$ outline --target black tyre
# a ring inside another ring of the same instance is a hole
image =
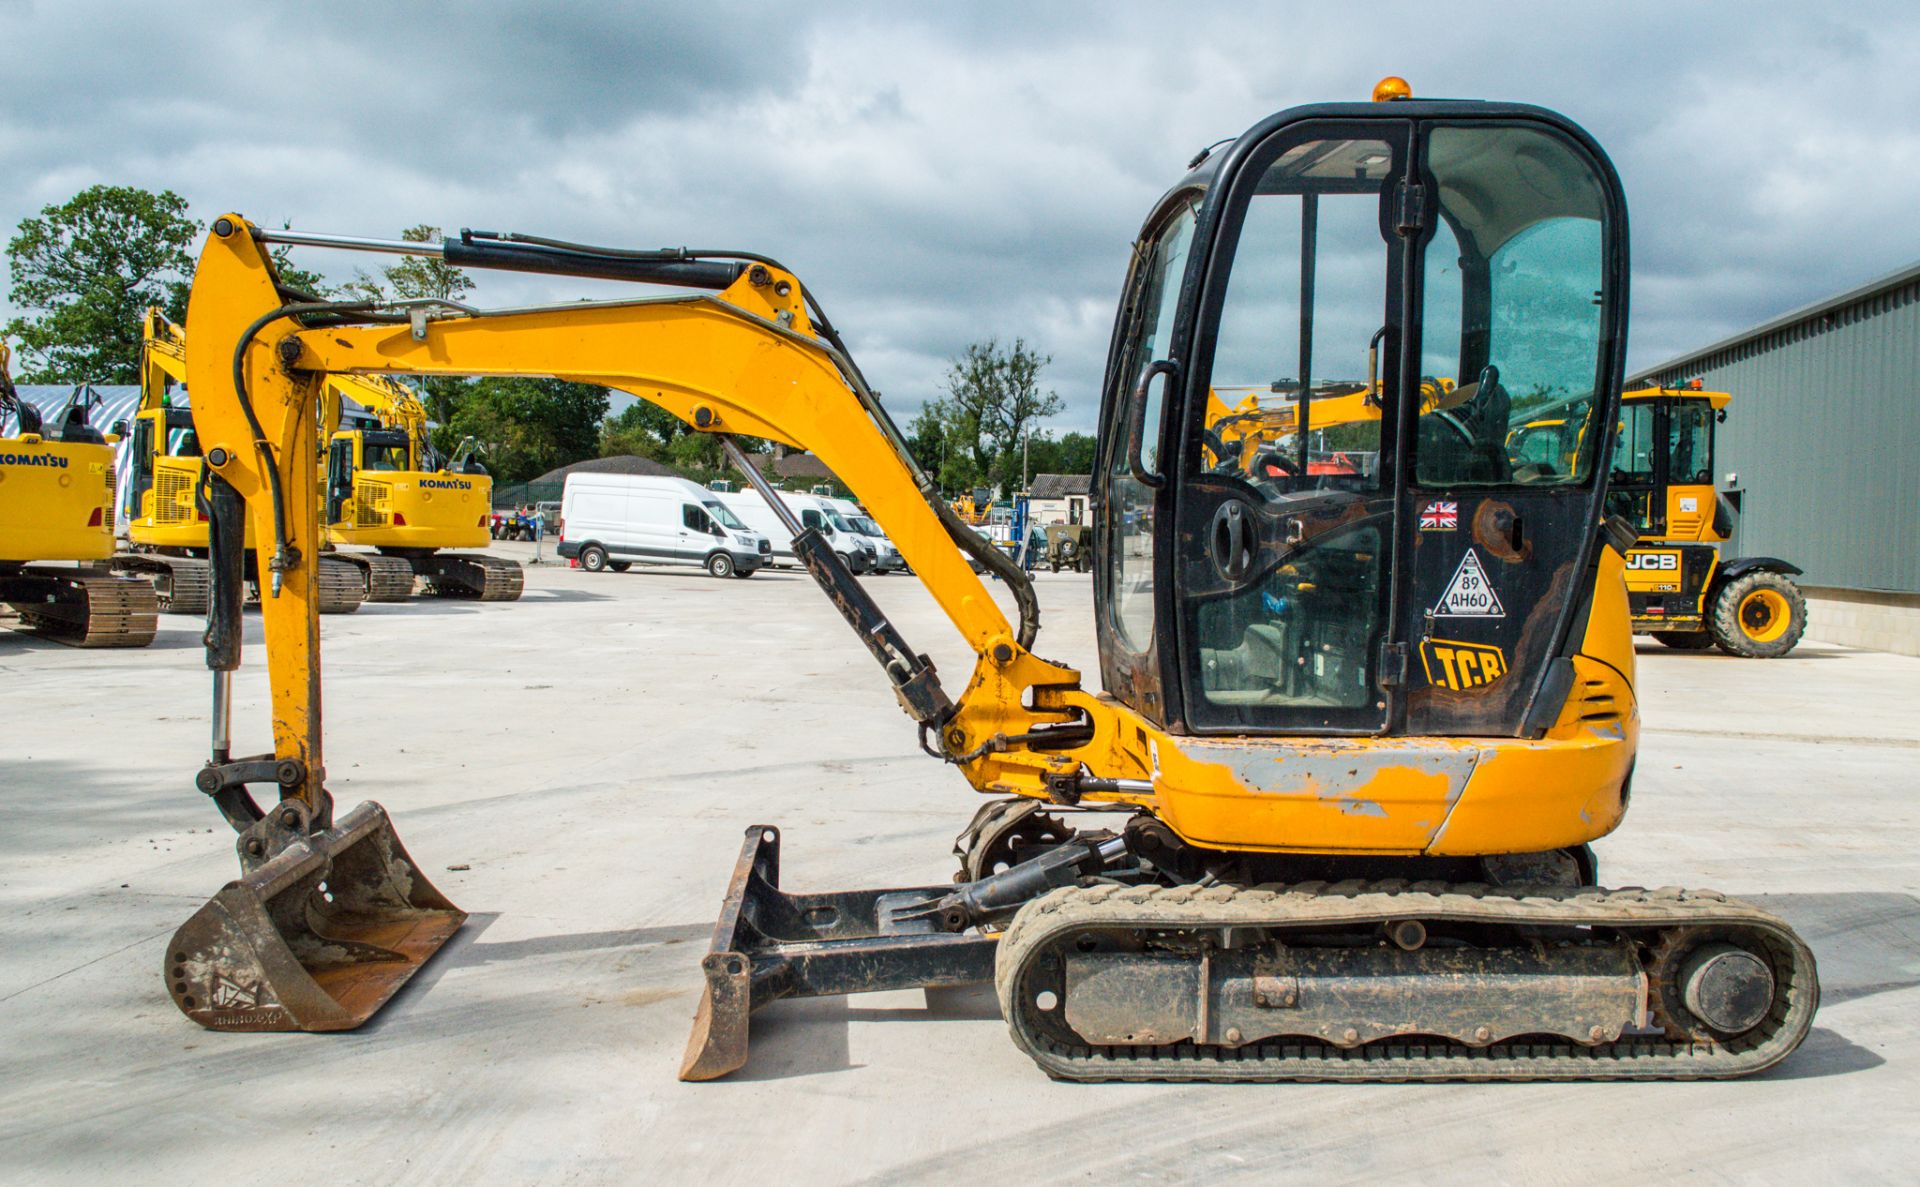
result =
[[[1708,630],[1703,629],[1694,631],[1654,631],[1652,637],[1668,648],[1685,651],[1699,651],[1711,649],[1715,644],[1714,638]]]
[[[580,550],[579,559],[581,567],[588,572],[598,573],[606,570],[612,562],[604,549],[596,545],[590,545]]]
[[[1765,570],[1749,573],[1727,583],[1716,593],[1707,619],[1713,640],[1724,652],[1746,658],[1776,658],[1788,654],[1798,643],[1806,626],[1805,598],[1795,583],[1785,574]]]
[[[737,570],[734,575],[738,578],[752,578],[758,570]]]
[[[609,560],[608,567],[613,571],[619,573],[627,572],[631,567],[632,562],[613,560]]]
[[[705,567],[709,574],[717,578],[725,578],[733,576],[736,570],[735,564],[731,556],[723,551],[716,551],[707,558]]]

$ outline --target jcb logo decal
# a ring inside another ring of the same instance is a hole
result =
[[[1625,563],[1625,568],[1630,571],[1677,571],[1680,567],[1680,553],[1668,551],[1659,552],[1637,551],[1628,553]]]
[[[1491,684],[1505,674],[1507,667],[1502,650],[1495,646],[1428,638],[1421,641],[1420,652],[1429,685],[1457,691]]]

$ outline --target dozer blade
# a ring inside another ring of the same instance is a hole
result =
[[[750,1013],[778,999],[982,983],[993,979],[997,938],[974,933],[938,932],[929,920],[897,918],[900,912],[946,896],[951,886],[794,895],[779,890],[779,831],[770,825],[749,827],[703,966],[706,985],[680,1072],[682,1081],[705,1081],[727,1075],[747,1063]]]
[[[365,801],[340,818],[335,827],[304,836],[221,890],[176,932],[166,954],[166,977],[176,1006],[205,1028],[232,1031],[330,1031],[357,1028],[382,1007],[462,925],[467,917],[425,878],[400,843],[382,806]]]

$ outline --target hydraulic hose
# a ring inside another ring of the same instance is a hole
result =
[[[243,413],[254,436],[254,446],[265,464],[273,512],[275,548],[271,562],[271,595],[278,597],[284,571],[299,559],[288,543],[283,489],[275,455],[251,401],[245,375],[245,351],[259,332],[274,321],[311,314],[375,314],[377,303],[368,301],[346,302],[309,301],[287,304],[263,314],[248,325],[237,340],[231,363],[233,384]],[[365,316],[366,321],[385,320],[375,316]]]

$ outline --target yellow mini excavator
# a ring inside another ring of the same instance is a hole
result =
[[[149,645],[157,630],[157,611],[152,591],[144,584],[115,577],[92,567],[113,554],[114,474],[113,446],[88,420],[87,388],[80,386],[50,431],[37,411],[20,397],[9,377],[10,348],[0,341],[0,421],[14,420],[14,436],[0,435],[0,599],[17,614],[19,629],[64,643],[84,647],[139,647]],[[72,561],[88,563],[85,568],[35,562]]]
[[[548,375],[627,390],[713,435],[794,534],[794,549],[884,671],[929,754],[990,798],[960,836],[955,883],[818,894],[783,888],[778,829],[749,828],[702,968],[707,984],[681,1075],[711,1079],[743,1065],[752,1010],[780,998],[992,981],[1014,1041],[1052,1077],[1081,1080],[1663,1079],[1743,1076],[1781,1061],[1807,1034],[1819,993],[1811,951],[1778,917],[1712,892],[1599,888],[1591,842],[1617,827],[1626,810],[1639,728],[1623,558],[1634,531],[1604,514],[1608,475],[1596,433],[1566,466],[1517,465],[1506,449],[1514,409],[1584,392],[1595,424],[1618,416],[1628,273],[1625,199],[1601,147],[1561,115],[1518,104],[1403,99],[1286,110],[1197,161],[1152,210],[1131,257],[1105,375],[1092,515],[1101,690],[1036,651],[1038,605],[1025,573],[966,528],[919,469],[812,293],[773,259],[745,251],[607,249],[527,235],[466,231],[433,245],[274,232],[231,214],[213,220],[191,292],[189,375],[211,475],[216,596],[208,635],[217,704],[214,754],[197,779],[237,829],[243,874],[183,925],[166,951],[165,976],[177,1006],[204,1026],[234,1030],[342,1029],[364,1021],[465,919],[424,877],[375,803],[335,815],[322,759],[314,412],[326,374]],[[977,657],[972,672],[947,683],[740,454],[739,433],[811,450],[854,491]],[[306,300],[275,282],[274,243],[434,255],[456,265],[686,287],[689,293],[499,311]],[[1209,390],[1359,377],[1371,341],[1378,351],[1377,465],[1361,473],[1256,473],[1206,463]],[[260,539],[275,748],[251,759],[230,756],[225,689],[238,654],[240,516]],[[1472,392],[1440,416],[1416,395],[1427,375],[1466,377]],[[1018,607],[1010,622],[961,553],[1005,582]]]
[[[152,583],[162,612],[199,615],[208,607],[208,513],[204,503],[202,445],[188,406],[185,334],[155,308],[144,317],[139,404],[130,427],[128,485],[122,496],[128,543],[111,558],[114,571]],[[320,568],[320,613],[350,613],[361,606],[365,582],[357,568],[328,556]],[[255,541],[249,530],[244,546],[251,550]]]
[[[412,389],[386,376],[330,376],[324,389],[322,423],[331,433],[324,456],[325,525],[330,544],[374,549],[370,553],[338,547],[332,556],[361,570],[368,602],[390,602],[410,599],[416,575],[432,595],[487,601],[517,601],[523,589],[523,572],[518,562],[477,553],[457,553],[444,550],[487,547],[493,482],[468,448],[445,460],[431,445],[425,409]],[[376,419],[352,424],[342,416],[346,398],[355,401]]]

